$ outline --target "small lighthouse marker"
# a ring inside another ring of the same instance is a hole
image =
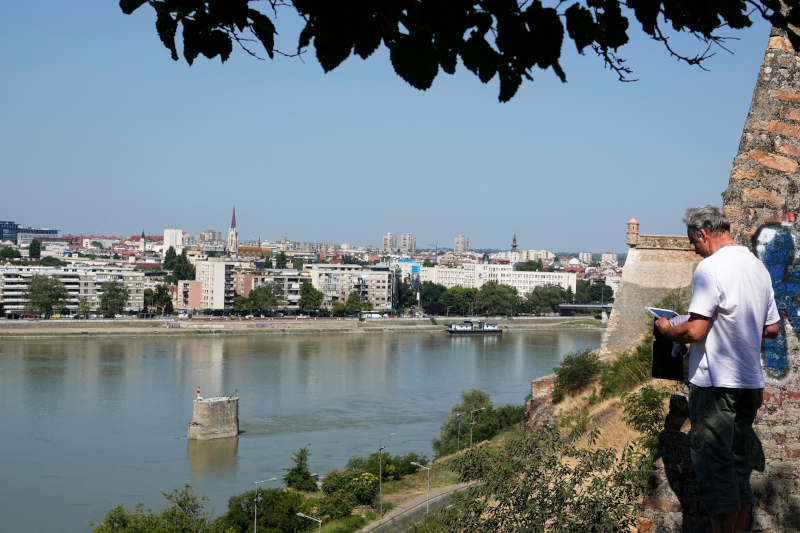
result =
[[[200,394],[201,392],[199,388],[198,388],[196,392],[197,392],[197,400],[202,400],[202,396]]]

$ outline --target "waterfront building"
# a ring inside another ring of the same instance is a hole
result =
[[[309,272],[313,287],[323,293],[323,307],[330,308],[337,301],[346,301],[350,293],[354,291],[358,294],[362,302],[371,301],[376,310],[386,310],[395,308],[397,288],[396,269],[387,265],[368,265],[364,266],[349,264],[306,264],[303,272]]]
[[[235,271],[234,279],[237,295],[248,297],[251,291],[263,285],[272,284],[277,285],[280,290],[278,296],[280,309],[287,309],[291,311],[299,310],[300,291],[303,283],[312,281],[310,272],[293,269],[266,269],[262,271]]]
[[[236,224],[235,211],[235,207],[234,205],[232,216],[231,225],[228,232],[227,247],[229,253],[236,253],[239,245],[238,230]]]
[[[516,288],[520,296],[523,296],[537,286],[544,285],[555,285],[567,290],[576,291],[577,276],[575,272],[547,272],[517,271],[509,264],[467,263],[461,268],[450,268],[443,266],[421,267],[421,281],[431,281],[449,288],[456,286],[479,289],[487,282],[494,282],[511,286]]]
[[[176,310],[195,310],[202,309],[202,282],[195,280],[180,280],[177,284],[176,297],[173,306]]]
[[[401,241],[401,251],[404,252],[413,254],[416,253],[416,238],[413,234],[407,233],[402,236]]]
[[[195,262],[196,270],[196,280],[202,282],[201,304],[203,308],[220,310],[233,308],[234,290],[234,263],[223,258],[213,257],[204,260]]]
[[[467,236],[461,234],[454,239],[454,254],[463,254],[469,252],[469,240]]]
[[[130,294],[125,307],[126,311],[140,311],[143,305],[144,273],[130,268],[76,263],[66,267],[20,266],[8,266],[0,267],[0,302],[7,313],[23,311],[26,302],[25,291],[32,276],[38,274],[57,278],[67,289],[69,296],[66,308],[77,311],[80,298],[86,297],[90,309],[97,309],[102,293],[101,287],[102,283],[115,280],[123,285]]]

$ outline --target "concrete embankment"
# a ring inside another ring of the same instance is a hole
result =
[[[180,319],[143,320],[133,319],[99,320],[76,320],[60,319],[38,320],[0,320],[0,337],[26,338],[76,336],[148,336],[157,335],[180,336],[215,335],[270,335],[342,333],[357,334],[370,333],[436,331],[444,333],[446,322],[464,321],[462,317],[436,318],[435,322],[429,319],[370,319],[366,320],[335,318],[286,318],[248,320],[235,318],[223,319]],[[488,320],[498,322],[502,330],[575,329],[595,329],[604,327],[599,321],[589,318],[563,317],[516,317],[512,319],[498,318]]]

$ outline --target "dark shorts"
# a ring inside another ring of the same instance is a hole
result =
[[[689,406],[691,425],[691,459],[697,475],[697,489],[699,498],[706,508],[710,516],[738,512],[742,506],[754,504],[750,482],[751,467],[749,462],[752,445],[752,424],[763,399],[763,389],[740,389],[716,387],[699,387],[691,384],[689,396]]]

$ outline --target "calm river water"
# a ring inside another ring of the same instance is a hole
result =
[[[190,481],[198,494],[209,495],[216,516],[225,510],[228,496],[254,488],[253,481],[281,476],[290,464],[290,453],[309,443],[311,471],[323,474],[342,465],[354,454],[368,455],[378,449],[378,437],[394,432],[398,436],[383,441],[392,455],[412,451],[431,455],[430,441],[462,390],[474,387],[490,391],[494,405],[521,404],[530,390],[530,380],[550,373],[566,353],[600,346],[602,331],[563,330],[503,333],[502,337],[451,337],[441,333],[421,333],[270,337],[246,336],[223,338],[73,338],[62,340],[3,340],[0,346],[0,530],[6,532],[41,531],[87,532],[89,519],[97,519],[117,503],[131,508],[140,501],[155,509],[166,503],[161,495]],[[230,394],[239,389],[241,437],[202,442],[184,440],[197,387],[206,396]]]

